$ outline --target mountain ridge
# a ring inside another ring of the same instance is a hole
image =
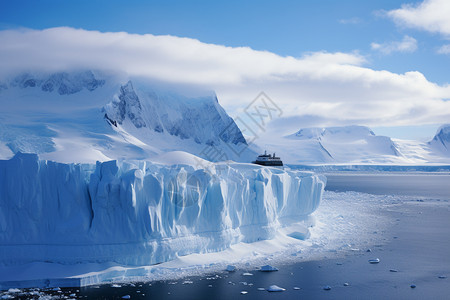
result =
[[[390,138],[386,136],[378,136],[367,126],[351,125],[336,127],[319,127],[303,128],[292,134],[267,140],[259,141],[258,146],[265,149],[275,149],[285,163],[292,164],[422,164],[439,163],[450,164],[450,147],[445,148],[450,142],[450,125],[441,126],[434,138],[429,142],[410,141]]]
[[[208,92],[199,92],[197,96],[183,94],[183,87],[160,87],[155,83],[122,75],[103,73],[92,71],[71,72],[65,72],[36,74],[24,73],[2,81],[7,88],[0,91],[0,105],[5,108],[0,112],[0,127],[4,131],[0,135],[0,158],[9,158],[18,151],[38,153],[42,158],[63,162],[91,162],[115,159],[147,159],[171,151],[184,151],[207,159],[204,149],[212,146],[226,154],[215,159],[230,159],[238,161],[248,161],[256,154],[250,150],[239,156],[231,150],[233,145],[242,145],[245,149],[247,145],[241,132],[233,120],[220,105],[215,94]],[[233,131],[225,131],[231,127]]]

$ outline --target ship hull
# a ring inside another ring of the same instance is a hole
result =
[[[283,163],[280,161],[253,161],[252,163],[264,166],[283,166]]]

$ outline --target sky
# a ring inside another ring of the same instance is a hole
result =
[[[132,75],[196,86],[216,91],[220,102],[232,116],[239,116],[246,105],[262,90],[284,110],[282,118],[273,123],[273,128],[283,134],[291,133],[303,127],[320,126],[338,126],[356,124],[370,126],[376,133],[401,138],[430,139],[440,124],[450,123],[450,78],[450,0],[403,1],[391,0],[369,1],[344,0],[340,1],[123,1],[47,1],[0,1],[0,73],[46,68],[52,70],[78,67],[119,69]]]

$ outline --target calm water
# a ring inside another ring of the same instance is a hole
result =
[[[351,174],[325,174],[328,180],[326,190],[339,192],[348,191],[353,191],[381,195],[387,194],[394,195],[398,195],[417,196],[450,200],[450,175],[445,173],[441,174],[423,174],[410,174],[406,173],[398,174],[387,173],[381,174]]]
[[[439,228],[450,228],[448,205],[447,210],[427,208],[420,212],[422,236],[418,238],[414,228],[419,219],[415,216],[405,216],[401,210],[395,215],[402,220],[391,234],[400,237],[394,240],[384,249],[370,253],[352,253],[347,258],[321,261],[300,262],[292,265],[279,266],[279,272],[263,273],[251,269],[228,273],[211,274],[200,277],[193,277],[172,281],[142,282],[115,288],[109,285],[81,288],[78,296],[90,299],[120,299],[127,294],[132,299],[267,299],[366,299],[426,299],[432,295],[434,299],[445,299],[450,292],[450,279],[437,279],[437,272],[446,272],[446,268],[426,275],[425,279],[414,277],[424,269],[430,266],[440,267],[443,263],[439,258],[449,248],[438,241],[448,240],[449,230],[440,232]],[[355,191],[367,193],[417,196],[445,200],[450,199],[450,174],[352,174],[328,174],[327,190],[340,192],[345,191]],[[274,284],[287,288],[285,292],[273,293],[257,290],[261,287],[265,288]],[[366,262],[375,253],[385,264],[371,265]],[[397,273],[389,273],[388,262],[397,263],[396,267],[402,269]],[[407,258],[401,266],[405,251],[419,263],[411,263]],[[332,285],[332,291],[323,290],[324,285]],[[419,286],[415,289],[409,288],[412,281]],[[251,272],[254,276],[242,276],[245,271]],[[432,248],[438,251],[434,255],[429,245],[438,245]],[[343,282],[351,282],[350,286],[344,287]],[[242,295],[240,291],[248,291],[247,295]],[[294,287],[302,288],[297,291]],[[183,284],[186,280],[190,282]]]

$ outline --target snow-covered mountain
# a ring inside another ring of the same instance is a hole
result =
[[[210,92],[196,92],[179,87],[163,87],[138,78],[129,78],[125,75],[111,74],[89,71],[67,73],[63,72],[51,74],[34,74],[26,73],[2,80],[0,92],[0,158],[9,158],[19,151],[40,154],[41,158],[64,162],[92,162],[98,160],[103,161],[111,159],[147,159],[171,151],[185,151],[213,161],[221,160],[250,161],[256,154],[249,149],[238,155],[232,148],[246,149],[247,145],[241,131],[220,105],[215,94]]]
[[[436,134],[433,139],[429,143],[430,146],[438,150],[447,156],[450,156],[450,124],[445,124],[447,125],[443,125],[438,129]]]
[[[450,157],[448,149],[450,142],[449,134],[450,126],[442,126],[432,141],[428,143],[416,141],[411,141],[396,139],[384,136],[378,136],[366,126],[345,126],[343,127],[313,128],[305,128],[289,136],[274,138],[260,142],[259,147],[277,151],[285,163],[298,164],[409,164],[450,163]]]

